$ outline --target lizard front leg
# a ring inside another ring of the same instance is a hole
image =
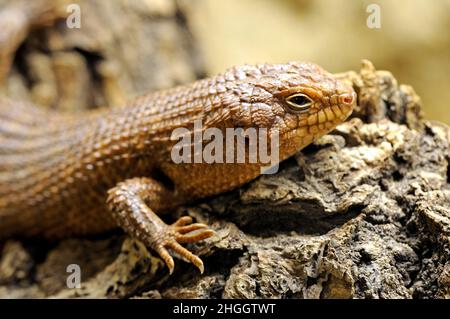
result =
[[[182,217],[172,225],[168,225],[161,220],[155,213],[168,201],[173,200],[173,193],[160,183],[150,178],[133,178],[120,183],[115,187],[109,190],[107,202],[109,208],[119,225],[129,234],[157,252],[164,261],[172,274],[174,267],[173,257],[169,254],[168,249],[178,253],[199,268],[200,272],[203,273],[204,269],[203,263],[201,259],[179,244],[182,243],[195,242],[212,236],[215,233],[209,229],[207,225],[199,223],[192,224],[192,218],[188,216]]]

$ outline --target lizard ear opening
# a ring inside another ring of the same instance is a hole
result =
[[[287,103],[289,111],[295,113],[303,113],[308,111],[312,105],[313,104],[313,100],[309,97],[306,95],[301,93],[297,93],[289,96],[285,99],[286,104]]]

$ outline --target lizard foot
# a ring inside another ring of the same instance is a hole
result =
[[[215,234],[213,230],[209,229],[207,225],[200,223],[192,223],[192,218],[189,216],[184,216],[171,225],[167,225],[164,229],[161,229],[160,238],[154,248],[163,260],[169,269],[170,274],[172,274],[174,267],[174,261],[171,255],[169,254],[168,249],[177,253],[196,266],[202,274],[204,271],[204,266],[201,259],[179,244],[182,243],[193,243],[210,237]]]
[[[161,256],[168,268],[171,274],[174,269],[174,261],[172,257],[169,253],[169,249],[193,264],[203,273],[204,269],[203,263],[200,258],[192,253],[181,245],[183,243],[193,243],[212,236],[214,233],[207,225],[200,223],[193,223],[192,217],[186,216],[182,217],[171,225],[167,224],[156,215],[153,209],[161,208],[161,203],[171,200],[171,192],[158,182],[149,178],[133,178],[120,183],[108,192],[107,204],[113,216],[121,227],[133,237],[141,241],[148,247],[152,248]]]

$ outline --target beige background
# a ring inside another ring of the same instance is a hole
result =
[[[291,60],[305,60],[315,62],[332,72],[339,72],[351,69],[358,69],[362,58],[372,60],[378,69],[391,70],[401,83],[411,84],[423,99],[426,117],[450,123],[450,61],[449,57],[450,49],[450,0],[393,0],[366,1],[326,0],[195,0],[190,19],[196,37],[200,40],[201,48],[206,59],[209,73],[219,72],[234,64],[265,62],[283,62]],[[370,3],[378,3],[381,8],[381,29],[369,29],[366,25],[367,14],[366,9]]]

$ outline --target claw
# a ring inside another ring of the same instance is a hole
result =
[[[168,228],[163,228],[163,233],[161,233],[161,239],[160,243],[155,249],[164,261],[169,270],[170,274],[172,274],[174,269],[174,261],[167,249],[169,249],[177,253],[196,266],[202,274],[204,271],[204,265],[201,259],[192,253],[187,249],[180,245],[180,243],[192,243],[211,237],[216,233],[213,230],[209,229],[207,225],[200,223],[196,223],[192,224],[193,219],[189,216],[184,216],[177,220],[176,222],[169,226],[165,225]]]
[[[200,223],[194,223],[196,224],[192,224],[185,226],[181,226],[176,227],[176,231],[181,234],[183,234],[191,232],[195,230],[201,229],[208,228],[208,226],[204,224]]]
[[[203,274],[204,270],[204,266],[202,260],[198,257],[182,246],[177,242],[176,241],[172,241],[168,243],[167,244],[168,248],[172,249],[174,251],[179,254],[193,264],[199,269],[201,274]]]
[[[167,250],[167,249],[160,245],[156,249],[157,252],[164,261],[169,270],[169,273],[172,274],[174,269],[175,264],[173,258],[172,258]]]
[[[176,221],[176,222],[172,224],[172,226],[177,227],[184,226],[192,223],[193,220],[191,216],[184,216],[180,218]]]
[[[176,238],[177,242],[182,243],[191,243],[199,241],[210,237],[214,235],[215,233],[214,231],[209,229],[205,229],[205,230],[191,234],[176,234]]]

